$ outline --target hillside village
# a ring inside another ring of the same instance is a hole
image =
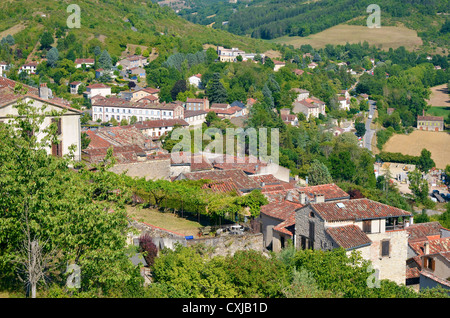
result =
[[[16,172],[20,178],[29,178],[12,168],[12,154],[24,145],[29,145],[24,163],[41,166],[29,175],[49,182],[49,189],[44,181],[34,186],[42,187],[42,195],[59,197],[68,181],[67,194],[75,193],[71,202],[38,206],[35,211],[72,209],[79,202],[86,202],[86,211],[98,211],[102,217],[88,216],[98,228],[92,232],[110,232],[104,239],[94,238],[99,250],[105,248],[103,239],[119,245],[123,236],[132,252],[114,269],[133,278],[126,281],[126,289],[149,287],[143,294],[149,297],[285,297],[295,292],[293,280],[286,280],[286,285],[248,291],[239,290],[239,277],[220,257],[235,262],[251,259],[262,264],[291,250],[302,254],[304,251],[342,252],[342,261],[359,254],[361,267],[372,271],[358,272],[362,281],[370,274],[382,296],[395,295],[395,288],[407,288],[406,295],[419,295],[437,287],[443,297],[450,296],[450,166],[437,166],[426,148],[417,156],[383,151],[383,144],[394,133],[408,135],[415,131],[426,132],[438,138],[448,133],[449,118],[427,115],[428,106],[415,95],[407,100],[415,105],[408,109],[395,103],[404,97],[397,86],[403,80],[400,69],[390,68],[398,74],[386,73],[400,50],[384,60],[366,53],[363,66],[307,47],[297,51],[286,49],[278,58],[271,58],[264,53],[247,52],[236,47],[211,46],[195,53],[174,53],[162,62],[150,59],[148,53],[126,51],[121,58],[111,58],[106,48],[68,58],[54,47],[45,49],[45,58],[32,61],[0,61],[0,136],[26,140],[25,144],[7,143],[0,156],[6,164],[0,171],[6,178],[0,184],[0,196],[10,197],[11,191],[17,191],[19,197],[28,191],[6,187]],[[193,136],[210,128],[225,133],[229,129],[276,128],[280,131],[280,161],[249,156],[249,145],[244,153],[213,153],[207,147],[214,143],[203,138],[199,146],[189,145],[181,163],[172,155],[177,140],[171,137],[179,128]],[[169,259],[177,253],[197,260],[207,256],[208,262],[217,257],[216,269],[235,276],[233,285],[219,277],[218,287],[196,290],[196,274],[178,285],[174,277],[164,273],[164,265],[172,270]],[[448,61],[420,56],[423,62],[411,67],[435,79],[432,85],[449,80]],[[88,238],[78,237],[74,241],[62,230],[55,235],[63,248],[74,247],[77,251],[66,257],[67,264],[82,262],[84,249],[89,249]],[[355,297],[378,297],[376,288],[358,286]],[[38,289],[46,297],[65,294],[60,287]],[[352,297],[351,292],[329,287],[335,297]],[[0,209],[8,210],[21,202],[5,200]],[[60,178],[45,173],[39,177],[40,169],[53,169]],[[290,268],[287,262],[271,269],[272,273]],[[395,86],[378,88],[376,81],[384,81]],[[30,192],[29,198],[39,198],[41,190]],[[105,285],[92,293],[107,294]],[[348,49],[372,51],[362,45]],[[174,219],[181,224],[173,227],[168,221]],[[35,230],[44,237],[51,231]],[[15,218],[7,213],[0,214],[1,218]],[[398,76],[399,80],[393,84],[388,78]],[[45,156],[33,148],[43,147]],[[0,246],[8,240],[0,235]],[[299,255],[297,259],[320,256]],[[5,225],[5,231],[12,230],[13,225]],[[71,211],[68,220],[77,220]],[[8,266],[8,279],[14,276]],[[115,265],[113,251],[109,260]]]

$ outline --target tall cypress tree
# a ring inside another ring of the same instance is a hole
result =
[[[220,74],[218,73],[214,73],[212,78],[208,84],[207,86],[206,93],[211,104],[212,103],[224,103],[227,101],[228,95],[227,91],[223,85],[220,81]]]

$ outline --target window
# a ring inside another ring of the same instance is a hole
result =
[[[371,221],[369,220],[363,220],[362,225],[363,225],[363,229],[362,227],[364,233],[371,233]]]
[[[55,123],[57,127],[57,134],[60,135],[61,135],[62,131],[61,118],[52,118],[52,123]]]
[[[433,258],[429,257],[424,257],[424,268],[426,268],[432,271],[436,270],[435,269],[435,260]]]
[[[390,241],[388,240],[382,240],[381,243],[381,256],[384,257],[389,257],[390,253]]]

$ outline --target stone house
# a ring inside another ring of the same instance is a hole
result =
[[[412,222],[412,213],[384,204],[364,198],[344,201],[325,202],[318,196],[316,201],[296,210],[295,221],[295,233],[294,244],[297,249],[305,249],[331,250],[337,248],[343,248],[349,253],[354,250],[360,252],[363,258],[371,261],[376,273],[375,274],[378,279],[388,279],[399,284],[405,284],[406,277],[405,268],[407,257],[408,234],[405,228]]]
[[[339,201],[350,199],[350,195],[334,184],[327,184],[295,188],[289,183],[278,182],[264,182],[262,192],[269,202],[269,204],[262,206],[259,220],[261,224],[265,247],[277,252],[286,246],[288,241],[294,241],[295,225],[295,218],[296,210],[312,202],[323,199],[326,202]]]
[[[417,119],[417,129],[421,130],[430,131],[444,131],[444,118],[440,116],[418,116]]]
[[[406,274],[406,284],[419,289],[431,288],[440,286],[450,291],[450,282],[448,279],[450,276],[450,230],[442,227],[439,222],[429,222],[411,225],[406,229],[409,235],[408,244],[408,256]]]
[[[207,111],[210,109],[209,100],[206,98],[201,99],[197,98],[187,98],[186,102],[185,107],[186,110],[190,110],[194,111],[199,110]]]

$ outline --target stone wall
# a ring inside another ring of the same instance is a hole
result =
[[[129,224],[140,232],[140,234],[131,234],[130,232],[128,243],[131,244],[136,244],[136,240],[142,235],[146,233],[150,235],[160,250],[167,247],[173,249],[177,243],[186,246],[193,246],[197,244],[202,244],[210,252],[210,256],[215,256],[220,255],[224,256],[228,255],[232,255],[239,250],[249,250],[264,251],[263,242],[263,237],[262,233],[253,234],[247,233],[240,235],[223,234],[221,236],[187,240],[186,237],[178,233],[133,220]]]
[[[262,233],[252,234],[246,234],[239,235],[222,235],[217,237],[187,240],[187,246],[192,246],[198,244],[202,244],[206,247],[211,249],[210,256],[224,256],[228,255],[232,256],[236,251],[243,250],[254,250],[262,252],[264,251],[263,244],[263,237]]]
[[[132,177],[137,177],[141,178],[144,177],[148,180],[166,179],[167,180],[170,176],[171,172],[170,167],[170,159],[164,159],[160,160],[149,160],[138,162],[119,164],[114,165],[109,171],[120,174],[127,170],[126,175]]]

